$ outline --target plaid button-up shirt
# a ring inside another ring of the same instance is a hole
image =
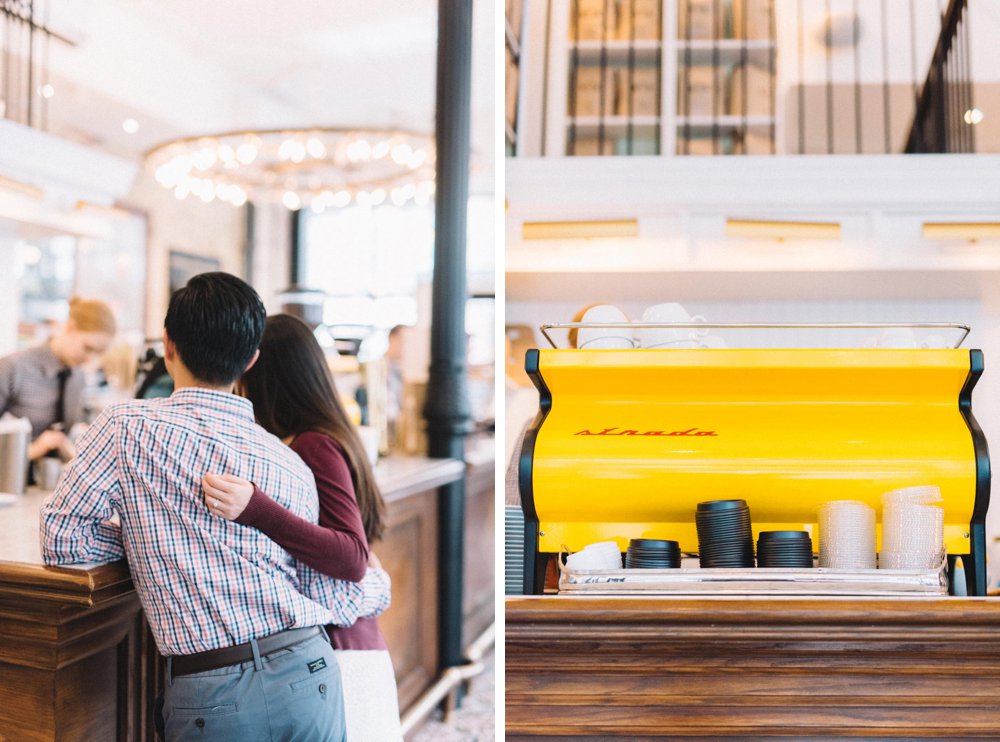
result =
[[[127,556],[135,585],[159,649],[164,654],[187,654],[234,645],[290,628],[329,624],[350,625],[360,616],[379,612],[389,604],[383,577],[375,577],[375,594],[365,595],[363,585],[330,579],[299,563],[259,531],[212,515],[205,505],[200,479],[206,472],[231,473],[254,482],[271,497],[298,516],[317,522],[318,504],[313,475],[293,451],[255,424],[251,402],[234,395],[211,390],[184,388],[165,398],[116,405],[102,414],[78,444],[79,454],[42,510],[41,531],[43,557],[48,564],[114,561]],[[120,526],[109,519],[118,514]]]

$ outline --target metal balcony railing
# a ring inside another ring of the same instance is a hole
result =
[[[916,111],[906,145],[906,153],[967,153],[975,151],[975,118],[979,115],[973,104],[967,0],[951,0],[942,19],[942,26],[927,75],[916,104]]]

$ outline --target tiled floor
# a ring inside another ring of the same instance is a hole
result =
[[[494,656],[492,652],[484,660],[486,667],[482,674],[473,679],[469,694],[464,698],[461,707],[453,712],[447,724],[440,721],[440,711],[435,719],[427,722],[414,737],[413,742],[493,742],[495,738],[495,669]]]

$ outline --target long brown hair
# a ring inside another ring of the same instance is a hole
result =
[[[310,328],[299,319],[286,313],[268,316],[266,320],[257,363],[242,376],[238,385],[239,392],[253,403],[257,421],[264,429],[281,438],[293,437],[308,431],[326,434],[342,447],[347,460],[367,538],[372,543],[380,538],[384,529],[385,505],[364,449],[340,401],[324,354]]]

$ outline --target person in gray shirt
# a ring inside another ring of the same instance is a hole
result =
[[[10,354],[0,359],[0,416],[5,412],[31,421],[32,439],[28,449],[28,458],[34,461],[54,451],[66,460],[74,455],[73,447],[66,434],[75,423],[83,422],[83,374],[80,367],[100,357],[107,350],[116,332],[116,322],[111,310],[103,301],[74,298],[70,301],[69,319],[48,341],[38,346]]]

